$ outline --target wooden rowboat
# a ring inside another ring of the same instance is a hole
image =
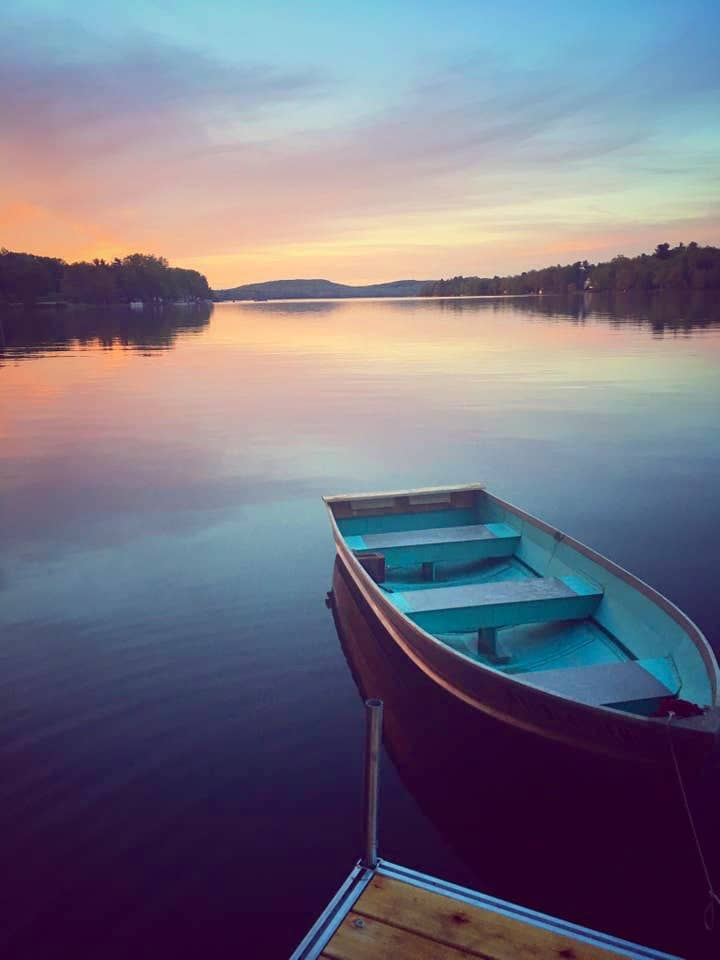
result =
[[[670,742],[676,751],[701,756],[716,744],[720,724],[718,664],[702,632],[665,597],[603,556],[489,492],[480,483],[462,486],[325,497],[339,558],[361,592],[380,625],[407,656],[437,684],[476,709],[507,724],[586,750],[628,759],[670,762]]]

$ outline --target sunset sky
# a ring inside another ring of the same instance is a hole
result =
[[[354,283],[467,274],[503,274],[545,264],[641,252],[661,241],[720,243],[720,3],[701,0],[586,3],[525,0],[460,2],[232,0],[104,0],[95,6],[73,0],[4,0],[0,19],[0,246],[73,260],[141,251],[166,256],[173,264],[200,269],[215,288],[284,277],[320,277]]]

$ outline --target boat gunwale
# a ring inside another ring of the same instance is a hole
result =
[[[540,725],[519,720],[482,702],[455,684],[440,676],[426,660],[404,640],[388,616],[388,611],[402,619],[403,625],[440,651],[502,683],[516,684],[538,696],[539,702],[549,699],[562,704],[571,704],[580,711],[620,718],[627,723],[646,730],[668,724],[664,717],[649,717],[630,713],[605,705],[590,705],[552,691],[542,690],[518,674],[507,674],[456,650],[423,629],[394,607],[348,546],[338,526],[332,505],[355,500],[382,499],[386,497],[473,491],[482,492],[497,505],[561,541],[596,563],[640,593],[670,616],[684,631],[702,658],[711,687],[712,702],[707,706],[711,710],[717,708],[720,671],[712,649],[704,635],[688,616],[655,589],[613,561],[542,520],[487,491],[485,484],[467,484],[444,487],[419,488],[372,494],[347,494],[322,497],[329,515],[334,538],[339,551],[369,601],[374,600],[375,611],[396,641],[418,666],[449,691],[477,708],[535,732]],[[693,729],[692,721],[677,720],[676,724]],[[575,741],[571,738],[553,732],[555,739]]]
[[[354,493],[322,496],[322,500],[328,505],[350,501],[362,501],[395,497],[438,494],[442,493],[487,492],[487,488],[485,482],[473,482],[475,483],[446,486],[415,488],[400,490],[378,491],[363,493]]]

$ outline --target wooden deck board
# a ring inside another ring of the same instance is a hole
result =
[[[356,913],[352,911],[343,922],[325,949],[325,953],[330,960],[477,960],[477,954],[456,946],[447,945],[405,929]],[[358,920],[363,926],[355,926]]]
[[[529,923],[389,877],[376,875],[324,949],[323,956],[330,960],[460,960],[464,958],[482,958],[486,960],[616,960],[626,955],[566,934]]]

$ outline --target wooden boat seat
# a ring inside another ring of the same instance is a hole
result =
[[[346,543],[355,552],[367,551],[382,552],[390,563],[429,563],[443,561],[479,560],[494,557],[512,556],[520,540],[520,533],[508,524],[479,524],[346,536]]]
[[[430,631],[479,630],[531,623],[585,618],[593,614],[603,596],[603,590],[575,575],[561,578],[535,578],[434,588],[394,593],[393,601],[401,611],[423,628]]]
[[[658,700],[678,694],[681,684],[672,656],[596,664],[514,674],[524,680],[546,691],[594,706],[610,706],[636,703],[649,700]]]

